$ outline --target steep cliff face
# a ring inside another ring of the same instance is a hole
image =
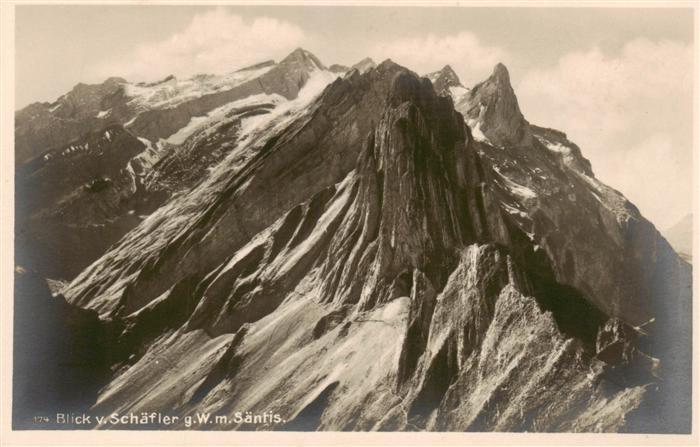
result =
[[[163,178],[189,172],[178,157],[196,157],[198,146],[211,153],[225,143],[231,146],[210,164],[204,180],[167,201],[73,280],[64,292],[69,304],[95,312],[110,331],[110,370],[91,410],[99,414],[154,411],[185,416],[203,412],[229,416],[229,424],[195,428],[301,430],[647,431],[687,432],[690,426],[689,387],[690,270],[623,196],[597,181],[579,149],[560,132],[529,125],[520,112],[505,67],[498,65],[492,77],[467,92],[448,66],[428,80],[388,60],[373,69],[351,70],[325,87],[311,76],[293,100],[257,104],[253,115],[232,106],[233,114],[213,114],[156,166],[144,184],[164,184]],[[234,421],[236,411],[280,414],[280,421],[254,425]],[[295,64],[321,64],[301,51]],[[227,134],[226,119],[235,116],[237,131]],[[651,424],[661,414],[664,426]]]
[[[479,139],[488,139],[490,143],[496,146],[528,146],[531,142],[531,133],[527,122],[520,111],[515,94],[511,86],[509,73],[505,66],[499,63],[494,69],[492,74],[489,78],[473,87],[464,97],[457,98],[457,109],[462,112]]]

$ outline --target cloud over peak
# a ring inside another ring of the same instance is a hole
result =
[[[188,76],[198,73],[225,73],[260,61],[261,57],[279,59],[294,48],[303,45],[306,40],[305,32],[294,24],[277,19],[261,16],[248,21],[237,15],[229,12],[223,8],[216,8],[194,16],[186,28],[163,40],[141,44],[136,48],[129,59],[110,60],[97,68],[99,74],[105,77],[118,73],[130,80],[138,81],[147,80],[154,80],[168,74],[179,76]]]

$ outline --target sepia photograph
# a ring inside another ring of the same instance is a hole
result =
[[[450,433],[452,442],[469,443],[470,435],[594,434],[637,435],[641,444],[668,434],[665,442],[697,443],[693,372],[693,251],[697,190],[697,3],[488,5],[453,2],[311,4],[254,2],[210,4],[131,2],[73,4],[4,3],[2,72],[4,215],[2,225],[8,282],[3,280],[3,415],[13,436],[68,436],[89,431],[100,437],[118,433],[227,432],[223,440],[235,442],[239,433],[272,434],[282,444],[286,433]]]

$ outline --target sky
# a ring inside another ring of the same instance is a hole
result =
[[[39,6],[23,5],[16,8],[15,104],[17,109],[36,101],[52,102],[79,82],[98,83],[111,76],[121,76],[130,81],[153,81],[172,74],[182,78],[199,73],[224,73],[267,59],[279,60],[298,46],[316,54],[326,65],[337,63],[351,65],[369,55],[378,62],[389,58],[423,75],[451,64],[467,88],[488,77],[497,61],[506,64],[524,116],[531,123],[564,131],[591,161],[596,177],[624,193],[662,231],[692,211],[693,41],[693,10],[684,8],[534,8],[299,6],[201,6],[83,5]]]

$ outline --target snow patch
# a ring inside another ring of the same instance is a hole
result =
[[[139,115],[134,116],[134,117],[124,124],[124,127],[127,127],[133,124],[137,118],[138,116]]]
[[[99,111],[97,115],[96,114],[96,118],[101,119],[108,117],[111,113],[111,109],[104,111]]]
[[[167,139],[167,143],[178,145],[184,143],[190,136],[209,125],[220,122],[225,118],[226,114],[234,109],[258,104],[262,105],[267,103],[276,104],[282,103],[286,99],[276,94],[271,95],[263,94],[257,94],[221,106],[211,111],[205,115],[192,117],[189,123]]]
[[[149,140],[145,138],[141,137],[137,137],[137,139],[143,143],[147,148],[148,149],[152,149],[153,147],[152,142]]]
[[[491,143],[481,130],[481,123],[476,120],[472,119],[467,121],[467,124],[471,130],[472,136],[476,141],[483,142],[491,145]]]
[[[535,135],[538,140],[551,152],[556,154],[560,156],[566,165],[573,168],[573,170],[577,170],[574,165],[575,163],[576,157],[571,147],[565,144],[560,143],[562,142],[551,141],[541,136]]]
[[[281,104],[277,107],[269,114],[250,117],[243,120],[241,124],[240,142],[244,144],[251,142],[253,136],[263,130],[268,130],[269,125],[274,125],[280,117],[284,116],[291,117],[293,112],[300,111],[309,104],[325,89],[325,87],[339,77],[338,74],[323,70],[316,70],[311,73],[309,78],[306,83],[298,93],[297,98]]]
[[[537,194],[532,190],[522,185],[520,185],[505,177],[504,178],[508,187],[512,192],[524,198],[528,199],[532,199],[537,198]]]
[[[522,218],[529,218],[529,215],[523,211],[517,209],[507,204],[503,203],[502,204],[502,205],[507,212],[512,215],[516,215]]]
[[[502,178],[504,182],[506,187],[512,192],[518,195],[523,198],[528,199],[532,199],[537,198],[537,194],[531,189],[525,186],[519,184],[515,182],[501,172],[498,166],[493,166],[493,170]]]
[[[167,138],[166,142],[177,145],[181,144],[200,127],[203,123],[207,122],[208,118],[205,114],[205,116],[196,116],[192,117],[187,125],[180,129],[174,134]]]
[[[488,139],[485,135],[481,129],[481,125],[483,120],[483,116],[487,108],[483,105],[480,105],[479,113],[478,117],[467,120],[467,125],[470,127],[473,138],[477,141],[483,142],[488,144],[494,146]]]
[[[151,109],[170,108],[189,100],[198,98],[210,94],[230,89],[262,75],[274,67],[273,65],[256,69],[236,72],[223,75],[213,75],[209,76],[197,75],[185,80],[174,79],[154,85],[147,85],[125,84],[124,89],[126,96],[130,97],[132,102],[143,109]]]
[[[550,151],[558,153],[565,155],[567,155],[571,154],[571,148],[570,148],[559,143],[556,143],[546,142],[545,145]]]
[[[454,104],[456,104],[460,102],[469,91],[470,90],[466,88],[461,86],[450,86],[449,89],[450,94],[453,99]]]

